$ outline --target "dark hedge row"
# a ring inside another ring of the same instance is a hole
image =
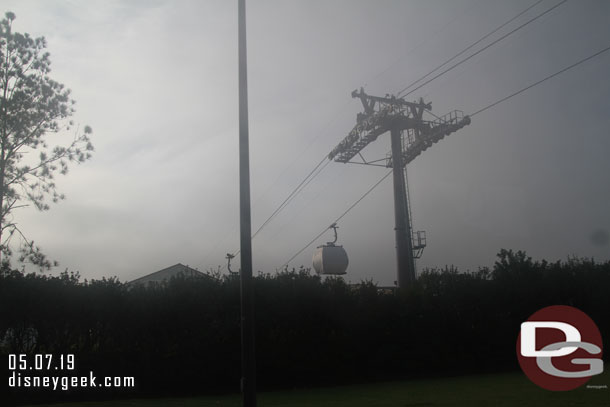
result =
[[[381,290],[368,281],[352,288],[339,279],[321,279],[305,270],[258,276],[255,281],[256,298],[257,366],[259,388],[302,387],[399,378],[464,374],[516,369],[515,345],[520,325],[530,314],[545,306],[556,304],[572,305],[588,313],[598,324],[606,345],[610,335],[610,264],[576,259],[557,263],[535,262],[523,253],[502,250],[494,267],[473,273],[459,273],[454,269],[425,271],[414,286],[405,290]],[[74,397],[117,397],[201,394],[239,390],[240,348],[239,281],[234,278],[175,279],[166,285],[147,288],[130,288],[113,279],[80,283],[77,276],[65,273],[58,277],[3,270],[0,280],[0,348],[6,367],[9,353],[75,354],[79,375],[94,371],[96,376],[135,376],[137,388],[133,390],[91,390],[87,393],[14,390],[7,387],[8,369],[3,369],[2,397],[18,401]]]

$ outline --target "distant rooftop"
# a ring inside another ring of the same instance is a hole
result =
[[[207,275],[199,271],[179,263],[174,265],[152,273],[126,283],[130,285],[147,285],[151,283],[161,283],[170,281],[173,278],[196,278],[207,277]]]

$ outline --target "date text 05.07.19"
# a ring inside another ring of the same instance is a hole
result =
[[[23,354],[8,354],[8,368],[12,371],[20,371],[35,370],[40,371],[75,370],[75,359],[74,354],[61,354],[57,355],[51,354],[35,354],[31,355]]]

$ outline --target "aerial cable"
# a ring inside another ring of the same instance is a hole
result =
[[[496,44],[502,40],[513,34],[548,13],[567,2],[569,0],[562,0],[561,2],[541,13],[512,30],[474,53],[453,65],[436,75],[426,81],[408,92],[401,96],[402,97],[406,96],[418,90],[424,86],[448,72],[477,55]],[[407,89],[405,88],[399,92],[399,96]]]
[[[284,200],[263,223],[256,231],[252,236],[253,240],[265,226],[267,226],[276,215],[285,208],[292,199],[303,190],[304,187],[315,177],[320,173],[320,171],[316,172],[322,166],[327,159],[326,155],[304,179],[292,190]]]
[[[311,181],[319,175],[330,162],[325,156],[326,163],[320,167],[323,161],[314,168],[314,170],[308,174],[308,175],[289,195],[267,219],[257,230],[252,236],[253,238],[276,216],[308,185]],[[313,172],[317,170],[315,174]]]
[[[558,71],[544,78],[521,89],[499,100],[476,111],[470,115],[471,117],[483,112],[513,97],[552,78],[573,68],[610,50],[610,46],[599,51],[594,54],[589,56]]]
[[[285,208],[287,204],[311,182],[326,166],[330,161],[327,162],[325,166],[318,170],[327,158],[326,155],[288,196],[280,205],[263,223],[252,236],[253,238],[280,212]],[[408,95],[419,89],[434,80],[466,61],[477,55],[488,48],[546,14],[569,0],[564,0],[533,18],[471,55],[420,85],[403,96]],[[539,1],[522,12],[515,17],[480,40],[477,43],[481,41],[541,2],[542,0]],[[375,184],[375,186],[370,190],[341,216],[338,220],[342,217],[375,188],[379,184]],[[465,50],[426,75],[427,76],[458,56],[476,44],[476,43]],[[399,92],[399,95],[410,87],[411,85]],[[379,183],[389,175],[390,174],[386,174]],[[233,255],[240,254],[238,249]],[[307,248],[311,243],[307,247],[303,248],[301,252]],[[423,78],[420,78],[416,83]],[[294,257],[301,253],[299,252]]]
[[[259,228],[253,235],[252,238],[253,238],[272,220],[274,216],[282,210],[290,201],[316,177],[321,172],[323,168],[321,169],[314,175],[308,180],[306,179],[319,167],[316,167],[303,181],[303,182],[296,187],[286,199]],[[450,21],[434,33],[433,36],[437,35],[460,18],[462,16],[457,16]],[[478,4],[474,4],[474,5],[466,10],[465,13],[468,12]],[[423,42],[411,50],[409,53],[413,51],[423,44]],[[388,68],[376,76],[377,77],[381,75],[386,72],[390,68]],[[309,148],[318,137],[317,136],[307,148]],[[307,181],[299,191],[299,189],[305,180]],[[539,0],[538,2],[545,1],[543,0]],[[277,183],[277,180],[273,183]],[[327,163],[324,167],[329,164]],[[344,105],[342,109],[345,107]]]
[[[314,179],[318,176],[321,171],[331,162],[329,160],[322,168],[318,169],[326,157],[301,181],[301,182],[274,211],[255,232],[252,236],[252,239],[260,233],[273,219],[278,214]],[[481,41],[518,17],[539,3],[544,0],[539,0],[532,6],[531,6],[483,38],[437,68],[426,76],[437,70]],[[435,33],[435,35],[439,33],[458,19],[457,16]],[[309,148],[318,137],[315,138],[307,148]],[[239,254],[239,250],[234,253],[234,255]],[[277,178],[272,185],[278,182]],[[412,51],[419,47],[418,44]],[[420,78],[417,82],[424,78]],[[469,11],[472,7],[466,11]],[[384,73],[384,70],[380,75]]]
[[[369,82],[373,81],[387,72],[395,65],[417,50],[422,46],[428,42],[442,32],[461,18],[466,14],[467,14],[473,9],[478,6],[480,2],[475,2],[474,4],[465,10],[460,14],[456,16],[449,21],[430,35],[426,35],[426,38],[408,51],[392,63],[385,69],[364,83],[363,87],[366,88]]]
[[[564,68],[560,70],[507,96],[470,114],[470,117],[474,116],[487,110],[515,96],[571,69],[606,52],[610,51],[610,46],[609,46],[601,50]],[[333,222],[336,223],[346,215],[371,192],[384,180],[393,172],[390,171],[376,183]],[[280,270],[287,266],[294,259],[310,246],[327,231],[328,227],[325,227],[320,233],[296,253],[286,262],[279,268]]]
[[[328,162],[323,166],[322,165],[327,161],[326,155],[314,168],[288,196],[280,205],[267,219],[253,234],[251,238],[253,239],[280,211],[284,209],[289,202],[299,193],[301,192],[306,185],[324,169]],[[237,256],[240,252],[239,248],[238,250],[233,253],[228,253],[233,257]],[[320,165],[322,168],[318,171]],[[217,244],[215,248],[219,245]],[[204,263],[202,262],[200,265]],[[319,171],[316,173],[314,172]]]
[[[310,149],[319,138],[327,133],[320,131],[316,137],[314,137],[304,149],[301,149],[300,153],[280,172],[278,176],[269,186],[263,193],[258,196],[256,200],[253,204],[254,207],[258,201],[272,190],[275,184],[277,184],[279,180],[289,169],[293,167],[296,162]],[[325,125],[321,126],[321,129],[326,129],[339,117],[339,113],[343,112],[347,106],[351,105],[351,100],[350,100],[337,109],[335,114],[331,116],[330,120],[327,121]]]
[[[319,175],[331,162],[329,159],[323,166],[319,168],[317,172],[311,177],[309,179],[306,183],[302,185],[300,189],[286,202],[280,210],[284,209],[287,205],[289,205],[292,200],[301,192]],[[258,230],[257,232],[253,237],[258,233]],[[271,220],[273,219],[269,219],[269,221]]]
[[[440,69],[481,42],[515,20],[522,15],[539,4],[545,0],[539,0],[516,15],[481,38],[464,49],[429,72],[423,76],[416,80],[411,83],[402,90],[401,90],[397,96],[400,96],[400,94],[427,77]]]
[[[318,171],[316,174],[315,174],[304,184],[299,192],[306,188],[313,180],[314,179],[333,161],[328,160]],[[294,195],[293,198],[294,200]]]
[[[328,160],[326,155],[308,174],[291,192],[285,199],[252,235],[252,239],[261,232],[264,227],[267,226],[272,219],[287,206],[290,201],[299,193],[328,165]],[[240,250],[237,250],[233,255],[235,256],[239,254]]]
[[[407,53],[407,55],[411,53],[433,37],[437,35],[446,29],[446,28],[454,23],[465,14],[469,12],[479,4],[477,2],[463,12],[462,14],[455,17],[432,34],[432,36],[428,36],[424,41],[416,46]],[[373,79],[374,79],[382,75],[388,70],[391,68],[389,67],[383,71],[376,75]],[[291,199],[289,194],[289,196],[284,203],[280,205],[281,208],[282,205],[286,206],[289,203]],[[313,143],[321,136],[318,136],[309,144],[305,150],[309,149]],[[302,189],[314,179],[318,174],[316,174],[300,189]],[[299,187],[298,185],[294,192],[296,196],[300,191],[296,192],[295,192]],[[336,115],[335,114],[329,123],[333,121],[336,117]],[[343,110],[347,105],[347,104],[343,106],[342,106],[340,110]],[[278,176],[278,179],[276,179],[272,185],[276,184],[278,180],[279,178]],[[270,188],[262,195],[265,195],[272,188]],[[278,212],[282,210],[279,206],[277,211]],[[539,0],[537,4],[542,1],[545,1],[543,0]],[[254,237],[258,232],[258,230],[253,236],[254,239]],[[270,217],[271,218],[273,217],[273,213]],[[268,219],[269,222],[272,219]],[[530,9],[528,7],[528,9],[526,11]],[[320,169],[320,171],[318,173],[322,171]],[[294,160],[293,163],[295,162]],[[263,227],[262,225],[261,228]]]
[[[393,173],[390,171],[386,174],[370,188],[356,201],[345,211],[336,219],[332,223],[337,223],[353,209],[357,205],[379,185],[390,175]],[[326,226],[321,232],[302,248],[296,253],[286,262],[281,266],[280,265],[279,270],[284,268],[295,258],[299,255],[310,246],[325,233],[329,229]]]
[[[310,208],[312,203],[318,201],[318,199],[323,193],[326,194],[326,191],[331,187],[331,183],[327,182],[323,188],[318,191],[315,195],[310,196],[308,200],[304,201],[300,209],[295,212],[292,217],[282,224],[278,230],[274,234],[270,236],[271,239],[275,238],[278,234],[282,233],[288,225],[292,224],[301,214],[305,209]],[[348,167],[344,167],[342,172],[339,172],[333,175],[333,180],[339,175],[343,174]]]

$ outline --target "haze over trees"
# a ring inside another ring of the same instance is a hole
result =
[[[93,147],[90,141],[91,128],[87,126],[80,128],[69,119],[75,111],[75,101],[71,98],[69,89],[49,76],[51,69],[50,54],[45,51],[47,45],[44,37],[35,38],[13,31],[12,26],[16,17],[14,13],[8,11],[0,24],[0,216],[0,251],[3,262],[9,262],[13,253],[11,241],[17,236],[20,261],[28,261],[42,268],[50,268],[53,264],[17,224],[15,210],[31,206],[41,211],[49,210],[49,204],[66,198],[58,191],[54,176],[67,174],[70,163],[82,163],[90,158]],[[63,144],[55,144],[55,136],[72,136]]]

